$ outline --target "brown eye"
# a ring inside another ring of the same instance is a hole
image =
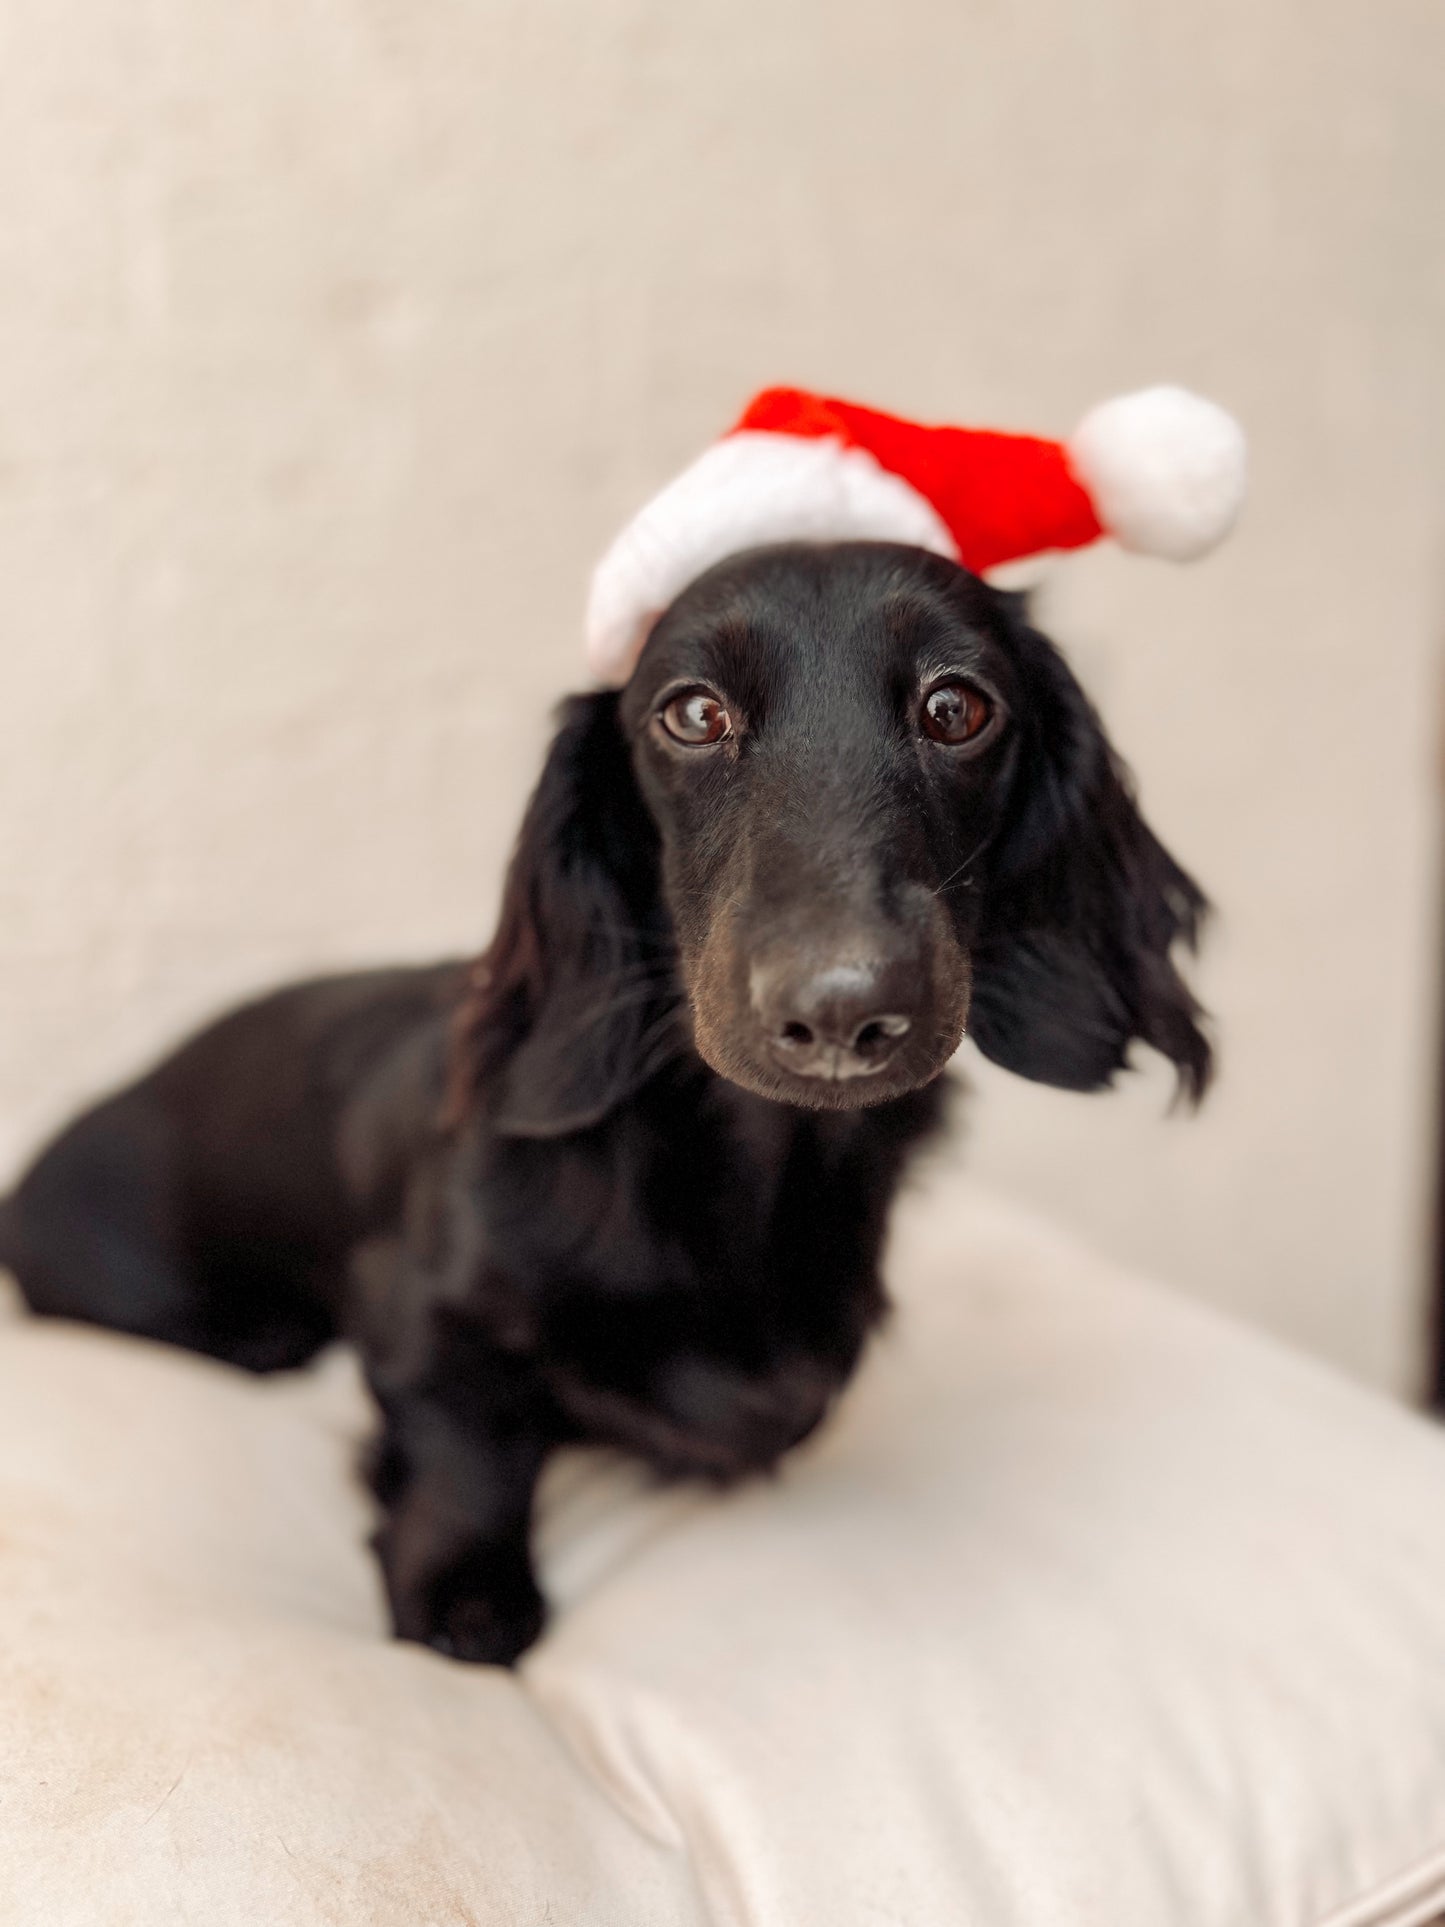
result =
[[[992,719],[994,712],[993,703],[977,689],[967,683],[953,682],[937,686],[925,697],[921,720],[925,733],[936,742],[952,745],[966,743],[981,734]]]
[[[691,746],[705,746],[718,742],[731,733],[731,716],[716,696],[705,690],[693,690],[675,696],[661,711],[661,721],[668,734],[678,742]]]

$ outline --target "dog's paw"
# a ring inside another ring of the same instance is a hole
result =
[[[537,1640],[545,1623],[547,1606],[528,1568],[519,1568],[514,1560],[497,1557],[490,1549],[478,1549],[442,1576],[431,1588],[422,1642],[448,1657],[469,1663],[511,1666]]]
[[[519,1614],[483,1597],[459,1598],[448,1607],[442,1623],[433,1629],[426,1642],[431,1648],[449,1658],[468,1663],[511,1667],[537,1639],[545,1621],[545,1610],[539,1599],[529,1611]]]

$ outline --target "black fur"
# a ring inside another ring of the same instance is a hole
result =
[[[372,1472],[383,1520],[376,1541],[398,1633],[472,1660],[512,1661],[544,1619],[528,1551],[531,1493],[548,1452],[565,1440],[610,1440],[667,1472],[726,1480],[771,1466],[823,1418],[886,1306],[876,1267],[890,1201],[908,1157],[942,1119],[942,1071],[966,1012],[978,1047],[1020,1074],[1080,1090],[1107,1085],[1137,1039],[1170,1057],[1192,1098],[1207,1082],[1210,1054],[1171,951],[1196,935],[1203,898],[1144,825],[1099,723],[1060,657],[1010,599],[939,559],[883,544],[764,550],[727,562],[686,593],[658,626],[626,691],[569,700],[519,837],[494,943],[479,964],[377,972],[291,987],[229,1016],[57,1138],[0,1211],[0,1243],[33,1309],[173,1341],[259,1371],[298,1366],[336,1334],[358,1346],[383,1419]],[[876,972],[911,1018],[897,1051],[846,1082],[793,1074],[764,1013],[826,978],[838,958]],[[919,692],[946,673],[987,692],[995,717],[976,745],[946,749],[919,734]],[[734,728],[715,748],[679,748],[657,720],[670,691],[704,685],[728,705]]]

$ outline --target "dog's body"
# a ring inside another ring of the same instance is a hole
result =
[[[876,543],[755,551],[705,576],[660,622],[626,691],[570,702],[519,839],[497,937],[481,965],[380,972],[295,987],[234,1013],[68,1130],[35,1164],[0,1217],[0,1246],[34,1309],[167,1339],[261,1371],[300,1364],[337,1334],[358,1346],[384,1419],[373,1479],[385,1518],[377,1539],[398,1632],[470,1659],[512,1660],[536,1635],[544,1615],[527,1548],[533,1485],[548,1452],[568,1439],[608,1440],[667,1471],[725,1479],[772,1465],[822,1418],[886,1305],[876,1266],[890,1200],[909,1155],[942,1120],[941,1070],[965,1023],[986,1052],[1024,1074],[1080,1089],[1107,1084],[1137,1038],[1165,1051],[1197,1095],[1209,1054],[1169,950],[1192,935],[1203,900],[1141,822],[1095,718],[1051,646],[1025,625],[1019,605],[935,557]]]

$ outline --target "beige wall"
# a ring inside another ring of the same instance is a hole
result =
[[[1237,409],[1255,438],[1254,503],[1233,548],[1189,574],[1100,553],[1052,570],[1044,604],[1137,768],[1151,813],[1223,909],[1205,973],[1226,1069],[1203,1119],[1160,1121],[1165,1082],[1151,1073],[1112,1101],[1082,1101],[981,1074],[970,1151],[974,1166],[1119,1251],[1393,1385],[1407,1384],[1417,1359],[1435,922],[1433,754],[1442,591],[1444,16],[1429,0],[1216,0],[1214,5],[709,0],[8,0],[0,38],[0,1168],[71,1104],[233,993],[300,968],[477,944],[553,697],[578,677],[577,608],[586,565],[622,516],[766,380],[800,379],[915,411],[1062,430],[1095,397],[1162,376],[1188,380]]]

